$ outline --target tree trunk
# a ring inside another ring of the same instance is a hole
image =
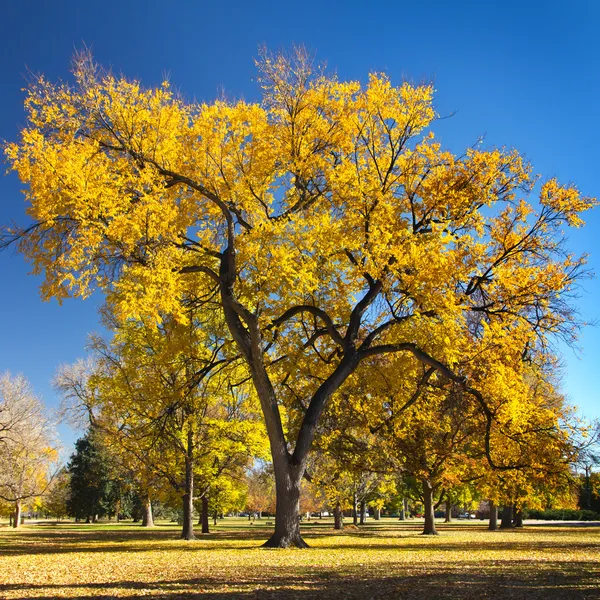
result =
[[[315,435],[320,416],[330,398],[359,365],[361,357],[355,347],[362,315],[380,294],[383,284],[377,281],[352,311],[349,327],[344,337],[348,342],[344,355],[334,370],[316,390],[306,411],[291,454],[288,449],[290,440],[286,439],[277,396],[264,362],[264,347],[258,315],[250,311],[237,300],[234,288],[238,275],[236,258],[234,217],[227,207],[223,205],[224,215],[227,222],[227,246],[220,255],[220,264],[217,278],[225,321],[236,344],[249,368],[253,383],[259,399],[269,440],[276,484],[276,521],[274,534],[263,546],[270,547],[307,546],[300,534],[299,509],[300,482],[305,470],[307,457]]]
[[[191,540],[195,539],[193,528],[193,501],[194,485],[193,458],[192,431],[188,431],[188,444],[185,462],[185,493],[183,496],[183,522],[181,538],[185,540]]]
[[[215,527],[217,524],[218,514],[218,510],[217,512],[216,508],[213,514],[213,523]]]
[[[146,497],[144,503],[144,510],[142,518],[142,527],[150,528],[154,526],[153,516],[152,505],[150,497]]]
[[[201,522],[202,520],[201,529],[201,533],[205,534],[209,534],[209,508],[208,503],[209,501],[208,496],[206,493],[202,496],[201,503]]]
[[[402,498],[399,521],[400,520],[402,521],[406,520],[407,507],[407,503],[406,498]]]
[[[14,519],[13,524],[13,528],[17,528],[20,527],[21,521],[21,500],[16,500],[15,502]]]
[[[500,529],[508,529],[512,528],[512,520],[513,508],[509,505],[505,505],[503,508]]]
[[[424,479],[422,483],[423,487],[424,509],[424,516],[425,520],[424,527],[422,534],[425,535],[438,535],[435,525],[433,494],[434,491],[430,481]]]
[[[300,485],[301,479],[296,472],[301,469],[294,469],[284,464],[274,464],[276,484],[276,502],[275,531],[263,546],[269,548],[282,548],[293,547],[304,548],[309,547],[301,537],[299,516],[300,512],[299,502],[300,496]]]
[[[498,508],[495,503],[489,500],[490,512],[489,523],[488,530],[492,531],[496,531],[498,528]]]
[[[522,528],[523,526],[523,515],[522,510],[518,510],[515,506],[514,512],[514,516],[513,523],[514,527],[518,528]]]
[[[355,492],[353,495],[353,525],[356,526],[358,525],[358,504],[357,495]]]
[[[378,521],[381,519],[381,508],[377,508],[375,509],[374,518],[377,522]]]
[[[445,506],[445,523],[449,523],[452,522],[452,505],[450,502],[446,501]]]
[[[340,504],[339,502],[335,505],[334,510],[334,529],[338,530],[342,530],[344,528],[343,519],[343,515]]]
[[[366,521],[366,501],[363,499],[360,504],[360,525],[364,525]]]

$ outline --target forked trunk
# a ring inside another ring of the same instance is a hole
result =
[[[498,528],[498,508],[495,503],[489,501],[490,510],[490,514],[488,530],[492,531],[496,531]]]
[[[335,505],[334,510],[334,529],[338,530],[342,530],[344,528],[343,521],[343,515],[340,504],[339,502]]]
[[[509,505],[505,505],[503,508],[500,529],[508,529],[512,528],[512,520],[513,508]]]
[[[153,515],[151,499],[147,496],[144,502],[144,510],[142,518],[142,526],[149,528],[154,527]]]
[[[276,505],[275,530],[273,534],[263,546],[267,548],[284,548],[293,547],[304,548],[309,547],[301,537],[300,530],[299,508],[300,488],[300,477],[294,475],[291,468],[284,468],[287,466],[279,464],[275,466],[276,492]]]
[[[17,528],[20,527],[21,521],[21,502],[20,500],[16,500],[15,505],[13,528]]]
[[[424,516],[425,520],[424,527],[422,534],[425,535],[438,535],[435,525],[433,496],[434,490],[429,480],[424,479],[422,483],[423,487],[424,509]]]
[[[201,509],[202,509],[201,514],[201,531],[204,535],[209,533],[209,507],[208,503],[209,503],[208,495],[206,494],[202,497],[201,504],[202,504]]]

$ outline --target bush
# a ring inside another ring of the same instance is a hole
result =
[[[562,509],[550,509],[546,510],[528,510],[524,511],[524,517],[529,519],[550,520],[586,521],[591,521],[600,520],[600,514],[590,510]]]

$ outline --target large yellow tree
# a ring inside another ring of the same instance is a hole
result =
[[[265,55],[259,65],[263,99],[259,104],[219,100],[209,104],[186,102],[165,84],[155,89],[100,71],[85,54],[75,59],[75,85],[51,83],[41,77],[31,85],[26,101],[27,121],[18,142],[7,145],[7,157],[24,182],[31,226],[6,230],[3,244],[16,243],[38,273],[45,273],[42,297],[86,296],[96,286],[104,290],[121,319],[169,313],[184,321],[183,297],[209,298],[223,316],[231,336],[246,363],[263,410],[276,475],[277,520],[269,546],[303,545],[297,518],[301,479],[319,419],[328,401],[360,364],[382,353],[405,352],[476,396],[485,412],[485,398],[471,386],[467,375],[457,368],[461,350],[492,327],[496,335],[510,337],[519,328],[518,342],[526,347],[542,343],[549,334],[570,335],[572,319],[566,300],[582,270],[582,261],[562,251],[561,229],[582,224],[579,213],[595,203],[553,179],[541,183],[537,201],[527,201],[537,179],[517,151],[468,149],[459,157],[443,149],[429,129],[435,118],[432,85],[393,85],[386,75],[372,73],[366,83],[344,82],[315,71],[302,50],[291,57]]]

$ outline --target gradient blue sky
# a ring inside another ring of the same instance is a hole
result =
[[[93,2],[32,0],[4,0],[0,9],[0,138],[13,141],[24,122],[23,101],[27,72],[43,73],[51,80],[69,77],[69,62],[74,50],[86,44],[100,63],[150,86],[166,77],[188,98],[209,101],[224,91],[227,96],[258,100],[253,60],[262,44],[273,50],[290,48],[293,43],[305,45],[343,79],[365,79],[369,71],[384,71],[398,84],[403,78],[416,82],[433,81],[437,90],[436,105],[440,115],[453,115],[433,128],[444,144],[458,152],[484,134],[486,146],[514,146],[531,160],[537,173],[576,183],[585,195],[599,196],[600,126],[598,111],[600,92],[600,3],[594,0],[550,1],[396,1],[347,2],[232,0],[226,2],[131,0]],[[20,256],[7,252],[0,254],[0,371],[23,372],[51,408],[58,403],[49,383],[57,366],[83,355],[88,333],[99,330],[96,311],[101,299],[41,303],[38,293],[38,282]],[[564,391],[586,416],[599,418],[600,328],[586,328],[580,335],[581,352],[564,349]],[[572,251],[590,253],[590,266],[600,274],[600,209],[587,214],[587,228],[569,233]],[[24,207],[18,179],[12,174],[0,178],[0,222],[23,221]],[[589,321],[599,318],[600,284],[597,279],[585,282],[578,305],[582,316]],[[61,429],[66,445],[71,445],[74,433]]]

